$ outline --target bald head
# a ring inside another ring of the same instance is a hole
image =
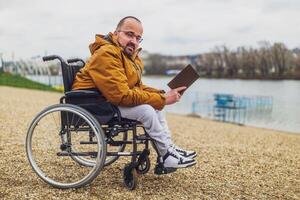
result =
[[[121,46],[126,54],[130,56],[133,55],[139,46],[139,44],[142,40],[143,29],[141,21],[135,17],[131,16],[127,16],[120,20],[118,24],[114,33],[120,46]]]
[[[133,16],[127,16],[123,18],[122,18],[117,25],[116,30],[122,29],[121,28],[123,24],[124,24],[126,20],[128,20],[132,21],[133,20],[141,24],[141,21],[137,18]]]

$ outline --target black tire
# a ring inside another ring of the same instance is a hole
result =
[[[129,165],[129,166],[127,165],[124,169],[123,179],[124,183],[125,186],[130,190],[134,190],[136,188],[137,184],[137,172],[135,168]]]
[[[150,160],[148,156],[145,156],[140,162],[137,166],[136,169],[137,173],[140,174],[145,174],[150,170],[151,164]]]

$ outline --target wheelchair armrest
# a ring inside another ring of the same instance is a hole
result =
[[[77,98],[92,97],[100,97],[101,95],[101,93],[97,91],[89,90],[72,90],[74,91],[69,91],[65,93],[65,96],[68,98]]]

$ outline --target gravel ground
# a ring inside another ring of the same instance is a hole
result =
[[[269,130],[221,123],[203,119],[171,114],[166,115],[171,129],[175,143],[184,148],[196,150],[198,154],[197,165],[187,169],[183,169],[168,175],[158,176],[153,173],[155,162],[155,155],[153,149],[151,153],[152,166],[149,173],[139,176],[137,190],[129,191],[122,184],[122,171],[124,164],[128,162],[128,158],[121,158],[113,164],[103,169],[97,178],[89,185],[79,189],[70,189],[66,190],[56,189],[48,185],[38,178],[31,168],[27,160],[25,150],[25,139],[28,126],[35,115],[47,106],[58,102],[60,94],[56,93],[6,87],[0,87],[0,185],[0,199],[146,199],[273,199],[300,199],[300,135]]]

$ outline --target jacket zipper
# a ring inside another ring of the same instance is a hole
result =
[[[134,67],[137,73],[139,83],[141,83],[141,70],[134,61],[130,59],[133,64]]]

